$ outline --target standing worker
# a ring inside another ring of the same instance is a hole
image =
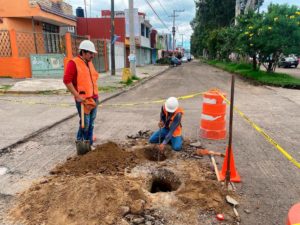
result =
[[[158,125],[160,129],[152,134],[152,135],[149,140],[150,143],[159,143],[159,149],[162,153],[163,152],[166,144],[171,143],[172,147],[172,149],[176,151],[180,151],[182,148],[183,139],[182,136],[182,124],[181,126],[182,117],[184,113],[183,109],[179,107],[179,104],[177,98],[173,97],[169,97],[166,101],[164,105],[162,106],[160,116],[160,121]],[[159,142],[162,141],[161,143]]]
[[[85,40],[80,43],[79,48],[79,55],[73,59],[69,61],[64,76],[63,81],[67,88],[71,92],[75,99],[76,107],[80,118],[79,125],[79,129],[77,135],[77,140],[89,140],[92,149],[94,148],[93,143],[93,137],[94,121],[96,117],[97,112],[98,98],[98,85],[97,83],[99,75],[93,65],[92,60],[97,52],[93,43],[89,40]],[[84,106],[84,128],[81,128],[81,102]]]

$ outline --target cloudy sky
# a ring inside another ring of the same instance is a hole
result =
[[[192,35],[192,30],[189,24],[193,18],[195,14],[195,5],[194,0],[138,0],[134,0],[134,7],[139,9],[140,12],[145,12],[147,17],[150,21],[154,28],[161,32],[170,32],[173,22],[172,18],[168,17],[173,13],[173,10],[184,10],[184,12],[180,12],[176,18],[176,22],[177,36],[176,34],[177,43],[181,43],[183,33],[184,46],[189,49],[189,42],[191,33]],[[87,4],[88,17],[91,11],[92,17],[99,17],[101,10],[110,9],[110,0],[86,0]],[[300,7],[300,0],[265,0],[262,9],[266,9],[271,2],[276,3],[282,4],[287,3],[296,5]],[[128,0],[115,0],[115,10],[123,10],[128,7]],[[75,9],[79,6],[84,7],[84,0],[65,0],[74,6],[72,7]],[[151,8],[146,2],[148,1],[153,8],[168,28],[168,29],[162,24],[155,14]]]

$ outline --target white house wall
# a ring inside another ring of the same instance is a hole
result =
[[[143,36],[141,36],[141,46],[144,47],[150,48],[151,44],[150,46],[150,38],[147,38]]]
[[[117,69],[121,69],[125,67],[125,47],[124,43],[120,43],[118,41],[115,45],[115,68]],[[110,43],[108,43],[107,46],[108,51],[109,65],[109,70],[111,70],[111,65],[110,48]]]

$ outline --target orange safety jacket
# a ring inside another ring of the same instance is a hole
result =
[[[174,119],[178,113],[181,113],[183,117],[184,112],[182,108],[178,107],[176,111],[175,111],[170,119],[169,126],[170,127]],[[181,122],[180,124],[175,130],[173,134],[173,137],[181,136],[182,134],[182,127]],[[168,113],[170,112],[167,112],[166,108],[165,110],[165,106],[163,106],[163,111],[165,115],[166,118],[168,118]]]
[[[84,60],[78,56],[73,59],[74,63],[75,61],[77,72],[77,90],[80,95],[85,98],[89,98],[95,95],[98,95],[98,86],[97,82],[99,75],[95,68],[94,67],[92,62],[88,62],[88,67]]]

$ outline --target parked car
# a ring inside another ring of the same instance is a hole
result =
[[[171,65],[176,66],[181,65],[181,60],[180,60],[174,56],[171,58]]]
[[[185,56],[181,58],[182,63],[184,63],[188,62],[188,58]]]
[[[284,57],[280,59],[278,63],[278,67],[290,68],[290,67],[294,66],[296,69],[299,63],[298,59],[295,57]]]
[[[185,53],[184,57],[185,56],[187,59],[189,63],[191,60],[192,60],[191,55],[190,53]]]

